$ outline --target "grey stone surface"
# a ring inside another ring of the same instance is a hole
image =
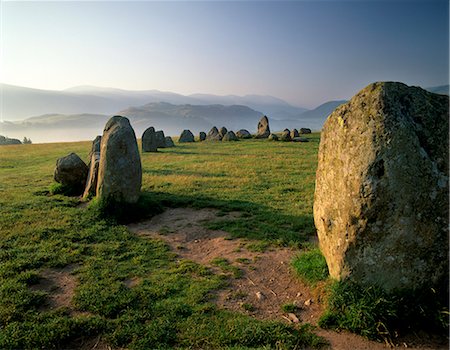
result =
[[[78,155],[74,153],[70,153],[68,156],[62,157],[57,160],[56,165],[54,172],[54,178],[57,182],[69,187],[73,189],[73,193],[82,194],[85,186],[88,171],[88,167],[84,162]]]
[[[233,131],[227,131],[227,132],[222,139],[222,141],[238,141],[238,139],[236,135]]]
[[[244,129],[241,129],[236,132],[236,136],[241,139],[247,139],[252,138],[252,136],[248,130]]]
[[[142,180],[142,167],[136,139],[134,131],[127,118],[120,116],[113,116],[106,124],[103,133],[101,144],[100,159],[98,175],[97,192],[97,197],[102,201],[109,203],[113,202],[120,203],[136,203],[139,199]]]
[[[226,127],[222,127],[219,129],[219,133],[222,138],[223,138],[228,131]]]
[[[294,139],[295,137],[299,137],[299,133],[297,129],[293,128],[295,129],[292,129],[290,133],[291,137],[291,139]]]
[[[340,106],[329,116],[323,127],[320,144],[314,205],[314,218],[321,249],[325,257],[332,277],[339,280],[350,279],[362,284],[379,286],[387,291],[429,288],[439,285],[448,286],[448,188],[449,131],[448,96],[433,94],[416,87],[410,87],[401,83],[388,82],[371,84],[362,90],[347,103]]]
[[[142,143],[142,152],[157,152],[157,146],[158,146],[156,134],[154,127],[148,127],[144,132],[141,139]]]
[[[91,155],[89,163],[89,168],[85,189],[83,194],[83,198],[85,199],[89,199],[91,197],[96,195],[97,184],[98,180],[98,173],[100,161],[100,152],[93,152]]]
[[[183,130],[183,132],[181,134],[178,142],[180,143],[193,142],[195,141],[194,136],[190,130]]]
[[[164,148],[166,147],[165,136],[163,131],[161,130],[155,132],[155,136],[156,140],[157,148]]]
[[[289,141],[293,140],[291,138],[291,134],[289,129],[285,129],[281,135],[280,140],[283,141]]]
[[[168,148],[175,147],[175,145],[171,137],[170,136],[166,136],[165,139],[165,147]]]
[[[206,140],[206,136],[207,136],[205,132],[200,132],[199,135],[199,139],[200,141],[204,141]]]
[[[270,136],[270,131],[269,122],[267,116],[263,116],[258,123],[257,130],[256,138],[268,138],[269,134]]]
[[[277,135],[272,133],[271,133],[268,138],[269,140],[274,141],[278,141],[279,139]]]
[[[206,140],[209,141],[221,141],[222,139],[222,134],[221,136],[217,128],[215,126],[211,128],[211,129],[208,133],[206,137]]]
[[[311,129],[307,128],[301,128],[300,130],[300,134],[310,134],[312,132]]]

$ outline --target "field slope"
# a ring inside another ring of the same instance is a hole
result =
[[[228,348],[236,349],[259,348],[300,348],[319,345],[321,341],[311,331],[308,325],[296,326],[273,321],[256,320],[245,314],[222,310],[215,305],[214,292],[229,284],[230,275],[178,257],[163,241],[135,235],[124,226],[100,216],[94,206],[80,205],[79,199],[49,194],[56,159],[74,151],[86,160],[90,142],[74,143],[3,146],[0,151],[0,348],[91,348],[100,344],[133,349],[164,348]],[[300,248],[314,233],[312,209],[318,135],[313,134],[309,143],[272,143],[261,139],[231,143],[199,143],[182,145],[153,154],[143,154],[143,197],[145,205],[137,215],[150,217],[163,211],[165,207],[214,208],[223,214],[224,219],[214,224],[234,237],[244,239],[261,248],[268,244],[283,245]],[[239,212],[241,216],[228,219],[227,212]]]

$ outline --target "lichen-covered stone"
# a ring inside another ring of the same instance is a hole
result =
[[[222,141],[238,141],[238,139],[236,135],[233,131],[227,131],[227,133],[223,136]]]
[[[268,138],[268,140],[274,141],[278,141],[279,139],[277,135],[272,133],[271,133]]]
[[[181,134],[178,142],[182,143],[189,142],[194,142],[194,136],[190,130],[183,130],[183,132]]]
[[[141,139],[142,143],[142,152],[157,152],[157,148],[158,144],[157,142],[156,133],[154,127],[148,127],[144,132]]]
[[[283,141],[289,141],[293,140],[291,138],[291,134],[289,129],[285,129],[281,135],[280,140]]]
[[[170,136],[166,136],[165,139],[165,147],[168,148],[175,147],[175,145],[171,137]]]
[[[294,139],[295,137],[299,137],[299,133],[297,129],[293,128],[295,129],[292,129],[290,133],[291,139]]]
[[[98,173],[100,161],[100,151],[96,152],[93,152],[91,155],[89,164],[89,168],[85,189],[83,194],[83,198],[85,199],[89,199],[91,197],[96,195],[97,184],[98,180]],[[93,149],[100,149],[100,147],[96,148],[93,147]]]
[[[222,137],[223,138],[228,131],[226,127],[222,127],[219,129],[219,133]]]
[[[142,180],[142,171],[141,162],[136,139],[134,131],[127,118],[120,116],[114,116],[106,123],[103,134],[101,144],[97,189],[97,197],[106,203],[136,203],[139,199]]]
[[[270,131],[269,122],[267,116],[263,116],[258,123],[257,129],[257,133],[255,137],[256,138],[268,138],[269,134],[270,136]]]
[[[222,135],[220,134],[218,129],[214,125],[208,133],[206,137],[206,140],[209,141],[221,141],[222,139]]]
[[[321,249],[325,257],[332,277],[340,280],[349,279],[368,285],[376,285],[387,291],[429,288],[439,285],[448,287],[448,188],[449,131],[448,96],[434,94],[416,87],[409,87],[401,83],[373,83],[355,95],[348,103],[337,108],[328,118],[322,130],[319,154],[314,205],[314,218]]]
[[[57,159],[56,166],[54,172],[54,180],[71,189],[71,192],[75,194],[82,194],[85,186],[88,169],[87,165],[84,162],[76,153],[71,153],[64,157]]]
[[[310,134],[312,132],[311,129],[307,128],[301,128],[299,133],[302,134]]]
[[[248,139],[252,137],[252,136],[248,130],[245,129],[241,129],[236,132],[236,136],[241,139]]]
[[[155,136],[156,140],[157,148],[166,148],[165,136],[163,131],[161,130],[155,132]]]
[[[205,141],[207,136],[205,132],[200,132],[199,135],[199,141]]]

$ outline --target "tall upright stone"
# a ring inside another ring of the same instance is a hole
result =
[[[148,127],[144,132],[142,136],[141,143],[142,141],[142,152],[157,152],[157,148],[158,146],[156,134],[154,127]]]
[[[226,127],[225,128],[224,126],[220,128],[219,131],[220,136],[223,138],[228,131]]]
[[[199,141],[204,141],[206,140],[206,136],[207,136],[205,132],[203,132],[203,131],[199,133]]]
[[[270,134],[269,122],[267,116],[263,116],[258,123],[257,130],[256,138],[268,138]]]
[[[376,285],[387,291],[400,290],[410,290],[437,287],[448,288],[448,248],[449,208],[448,204],[449,134],[449,96],[433,94],[417,87],[409,87],[401,83],[383,82],[371,84],[362,90],[347,103],[338,107],[328,118],[322,130],[319,154],[314,205],[314,219],[317,230],[321,249],[326,259],[332,277],[340,280],[349,279],[365,285]]]
[[[127,118],[120,116],[113,116],[106,124],[103,133],[101,144],[100,159],[98,175],[97,192],[97,197],[102,201],[109,203],[136,203],[139,199],[142,180],[142,171],[141,162],[136,139],[134,131]]]

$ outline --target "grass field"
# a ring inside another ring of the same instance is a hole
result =
[[[218,310],[211,301],[211,291],[223,287],[227,282],[222,275],[215,274],[204,267],[188,261],[177,261],[164,243],[132,235],[126,228],[100,216],[94,208],[80,208],[78,199],[49,193],[56,159],[73,151],[86,161],[91,142],[74,143],[2,146],[0,152],[0,348],[54,348],[63,347],[81,337],[101,336],[111,346],[136,349],[171,348],[289,349],[319,346],[321,340],[313,334],[309,326],[295,327],[275,322],[259,321],[244,315]],[[315,174],[319,135],[311,134],[309,143],[290,143],[250,140],[237,142],[180,144],[176,147],[142,155],[143,171],[143,193],[147,206],[142,214],[151,215],[160,212],[162,208],[183,206],[217,208],[222,212],[237,211],[243,213],[239,219],[217,221],[212,226],[229,232],[232,236],[252,240],[254,245],[263,249],[267,244],[288,245],[301,248],[315,232],[312,213]],[[78,282],[73,300],[76,311],[63,308],[52,310],[41,309],[47,293],[31,288],[39,279],[39,273],[46,269],[64,268],[71,265]],[[138,277],[142,280],[135,288],[127,288],[125,280]]]

